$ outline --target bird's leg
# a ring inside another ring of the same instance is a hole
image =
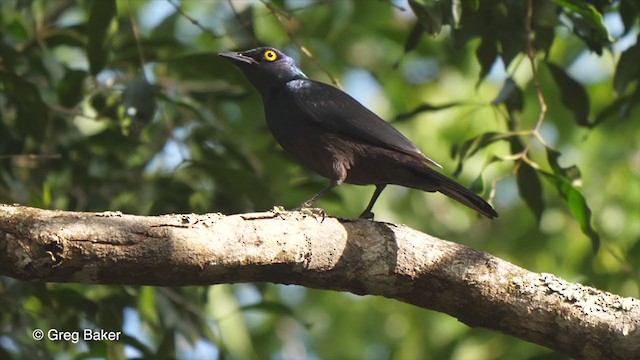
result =
[[[341,184],[343,182],[340,180],[331,180],[329,184],[324,188],[309,199],[304,202],[299,206],[295,208],[295,210],[299,210],[305,208],[309,208],[319,199],[331,190]]]
[[[366,209],[360,214],[359,218],[366,219],[373,219],[375,214],[371,211],[374,205],[381,193],[385,188],[387,184],[378,184],[380,185],[376,185],[376,188],[372,197]]]
[[[316,194],[293,210],[303,210],[303,212],[307,212],[311,215],[317,216],[321,216],[322,218],[321,222],[323,222],[326,216],[326,212],[321,208],[311,208],[315,202],[323,196],[328,192],[342,183],[342,180],[331,180],[329,184],[324,188]]]

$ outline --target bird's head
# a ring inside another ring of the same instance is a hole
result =
[[[294,60],[275,48],[267,47],[261,47],[241,52],[223,52],[218,55],[230,61],[243,71],[248,80],[262,93],[266,92],[271,88],[285,83],[292,80],[306,78],[306,75],[299,69]]]

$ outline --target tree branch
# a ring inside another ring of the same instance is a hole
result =
[[[28,207],[0,205],[0,274],[28,281],[69,282],[107,284],[141,284],[163,286],[249,282],[270,282],[388,297],[424,308],[447,313],[470,326],[490,329],[542,345],[577,358],[592,359],[637,359],[640,352],[640,300],[624,298],[586,286],[567,282],[550,274],[533,273],[488,254],[454,243],[438,239],[403,226],[365,220],[350,220],[327,217],[324,221],[300,212],[269,212],[225,216],[220,214],[147,216],[127,215],[115,212],[87,213],[42,210]]]

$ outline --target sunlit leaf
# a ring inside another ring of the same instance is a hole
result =
[[[230,290],[230,286],[227,285],[223,286],[213,286],[209,288],[208,295],[209,301],[206,306],[207,312],[217,320],[221,331],[225,333],[224,344],[228,351],[234,358],[249,359],[255,357],[252,341],[244,317],[240,316],[238,300],[233,295]]]
[[[580,225],[582,232],[591,239],[592,247],[594,252],[598,251],[600,244],[600,237],[591,224],[591,211],[581,193],[565,179],[557,175],[543,171],[539,171],[543,176],[552,183],[553,183],[573,216],[577,220]]]
[[[547,160],[552,169],[554,174],[558,176],[563,178],[570,183],[573,184],[581,182],[581,174],[579,168],[575,165],[564,168],[559,165],[558,160],[562,154],[558,151],[551,148],[547,147],[545,148],[547,155]]]
[[[484,181],[482,175],[483,174],[480,174],[470,183],[469,188],[472,192],[479,194],[483,193],[484,189]]]
[[[139,289],[139,294],[137,300],[137,309],[141,317],[147,322],[153,326],[157,326],[160,325],[159,321],[159,317],[158,310],[156,306],[156,289],[152,287],[144,286]]]
[[[578,0],[553,0],[554,2],[568,10],[574,25],[574,33],[583,39],[591,49],[600,55],[604,44],[612,42],[612,39],[604,22],[603,16],[594,5]],[[575,16],[577,13],[579,17]]]
[[[464,160],[474,155],[478,151],[491,144],[498,141],[506,140],[516,135],[512,133],[507,133],[487,132],[466,141],[460,145],[452,147],[451,155],[453,158],[458,157],[459,159],[456,170],[453,172],[456,177],[462,170]]]
[[[598,10],[595,6],[584,1],[578,0],[552,0],[557,4],[572,12],[579,14],[586,19],[588,19],[592,26],[600,31],[602,36],[603,35],[609,36],[602,14]]]
[[[282,303],[265,301],[254,304],[242,306],[239,308],[243,311],[261,311],[274,314],[275,315],[284,315],[293,317],[299,320],[296,316],[292,308]]]
[[[485,185],[484,180],[482,176],[485,169],[490,165],[494,163],[504,161],[503,159],[497,156],[489,156],[485,161],[480,172],[476,178],[472,181],[469,187],[473,192],[479,194],[484,193],[485,189]]]

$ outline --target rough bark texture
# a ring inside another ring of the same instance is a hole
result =
[[[113,284],[139,284],[169,286],[247,282],[269,282],[383,296],[449,314],[470,326],[487,328],[546,346],[577,358],[592,359],[640,359],[640,300],[624,298],[586,286],[567,282],[550,274],[533,273],[488,254],[430,236],[403,226],[365,220],[322,219],[299,212],[269,212],[226,216],[219,214],[194,215],[190,214],[147,217],[112,213],[84,213],[43,210],[20,206],[0,205],[0,275],[31,281]]]

